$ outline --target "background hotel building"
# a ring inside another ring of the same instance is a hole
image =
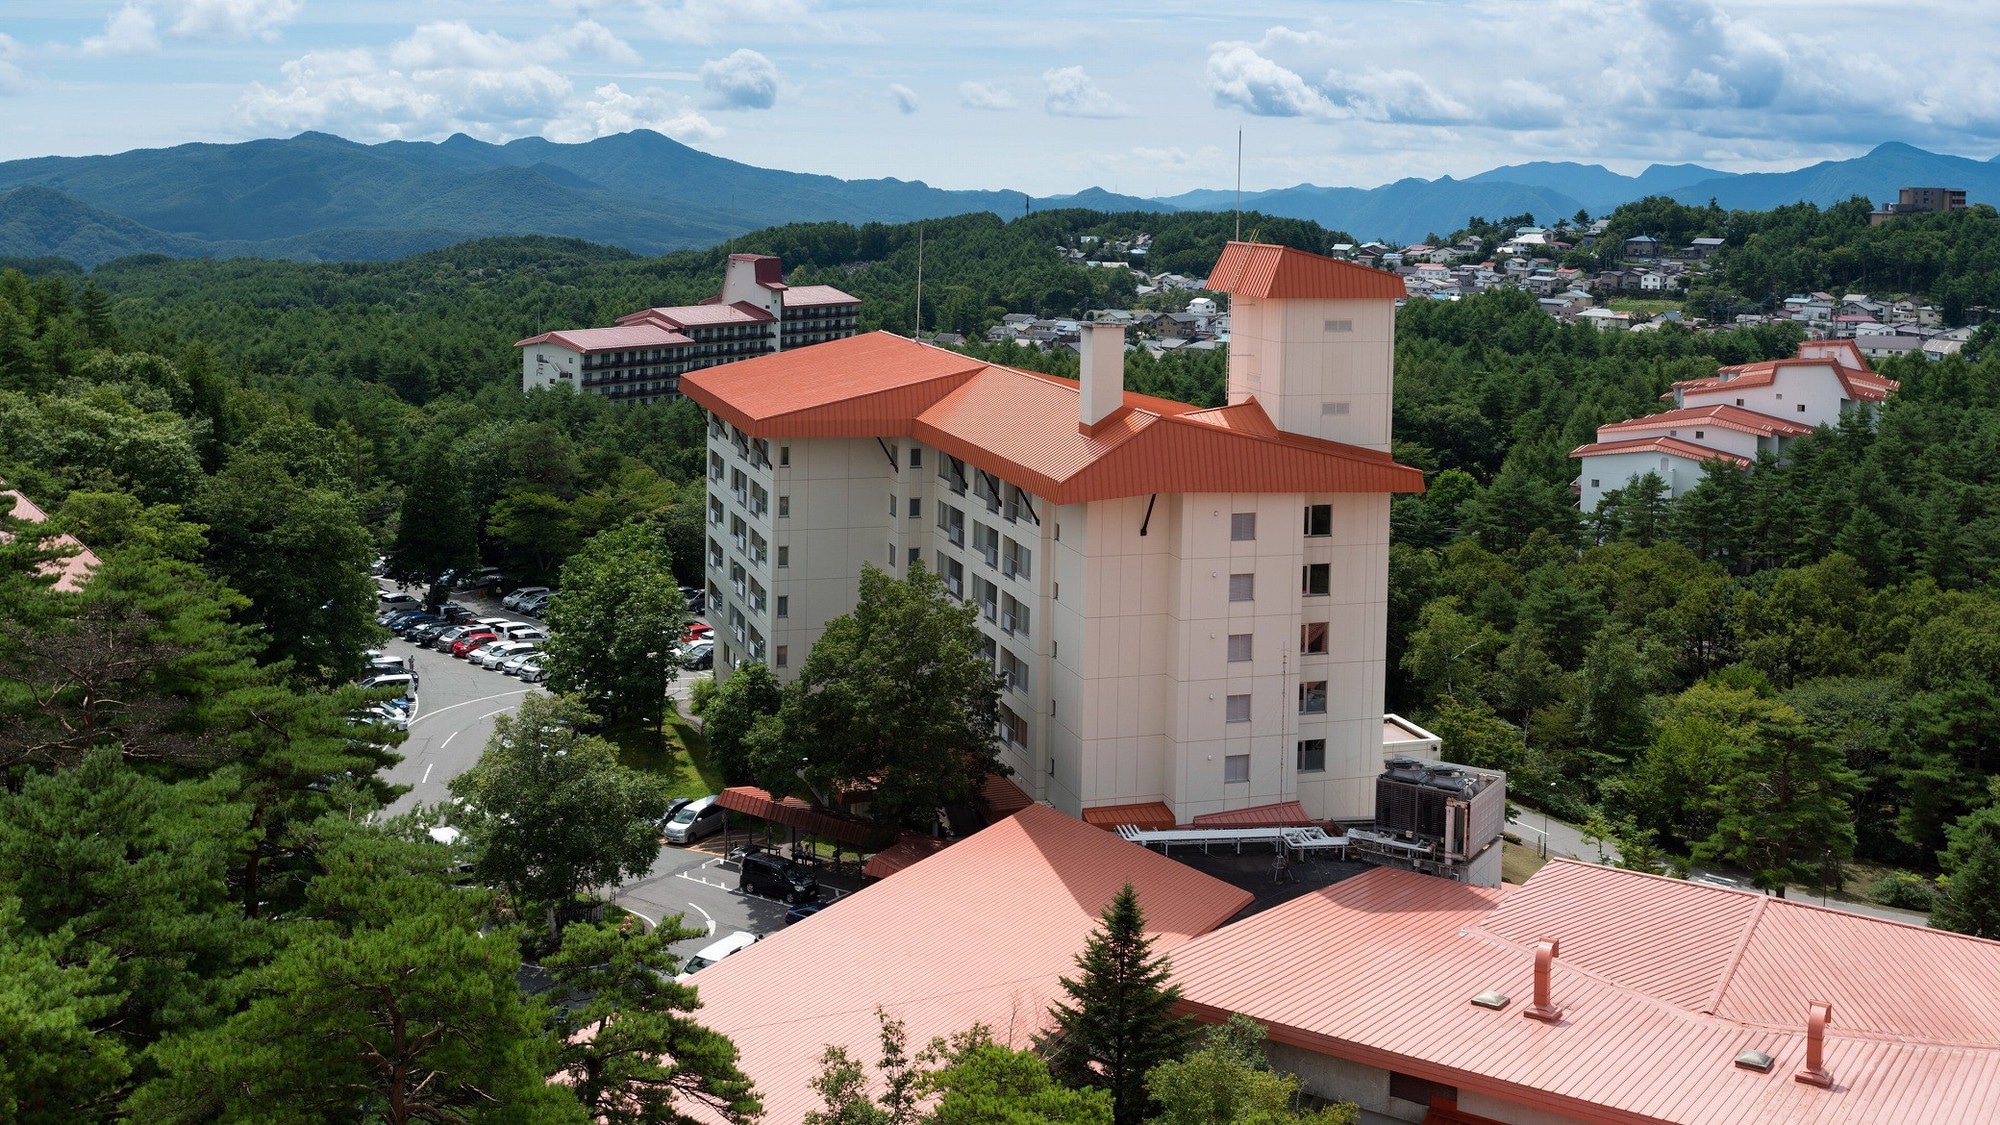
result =
[[[854,336],[860,300],[829,285],[786,286],[778,257],[735,253],[728,259],[721,294],[698,305],[648,308],[619,318],[613,327],[554,331],[516,342],[522,358],[522,390],[560,385],[622,401],[648,403],[679,398],[679,379],[686,373],[834,339]]]
[[[1230,243],[1208,284],[1233,296],[1228,406],[1206,410],[1122,390],[1123,328],[1087,328],[1080,383],[998,366],[880,332],[689,374],[680,388],[709,411],[707,576],[721,674],[745,661],[764,661],[790,679],[829,619],[852,609],[863,563],[901,572],[918,559],[941,574],[952,592],[979,605],[987,649],[1003,679],[1003,756],[1026,791],[1070,814],[1119,805],[1162,804],[1174,820],[1298,799],[1312,816],[1368,818],[1382,761],[1389,496],[1422,489],[1421,473],[1389,458],[1395,301],[1404,288],[1394,275],[1273,245]]]

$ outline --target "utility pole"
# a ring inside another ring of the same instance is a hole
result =
[[[1239,127],[1238,140],[1235,211],[1235,227],[1234,240],[1241,241],[1241,213],[1243,132]]]
[[[923,278],[924,230],[923,222],[919,221],[919,251],[917,267],[916,288],[916,306],[914,312],[914,324],[912,340],[920,339],[921,323],[921,312]]]

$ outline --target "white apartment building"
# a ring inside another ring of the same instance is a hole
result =
[[[1123,327],[1086,326],[1080,383],[993,365],[880,332],[689,375],[682,389],[710,412],[708,585],[721,674],[745,661],[767,661],[782,680],[792,678],[829,619],[852,610],[863,563],[900,572],[919,559],[978,607],[987,652],[1002,677],[1003,757],[1028,793],[1072,815],[1139,816],[1185,823],[1196,815],[1297,801],[1314,817],[1369,817],[1382,764],[1389,496],[1422,489],[1421,473],[1389,458],[1396,275],[1275,246],[1230,243],[1208,284],[1233,294],[1228,406],[1207,410],[1123,391]]]
[[[1708,462],[1719,460],[1743,470],[1761,453],[1780,454],[1786,444],[1818,427],[1836,425],[1845,413],[1858,408],[1873,409],[1900,385],[1876,374],[1852,338],[1803,341],[1794,358],[1719,368],[1715,377],[1677,382],[1663,398],[1675,404],[1666,412],[1600,426],[1595,442],[1578,447],[1569,455],[1581,463],[1574,486],[1583,512],[1595,512],[1607,491],[1622,489],[1647,472],[1656,473],[1666,485],[1669,498],[1678,498],[1702,482]]]
[[[855,335],[860,300],[832,286],[787,286],[782,280],[781,260],[769,255],[732,254],[727,261],[721,294],[698,305],[648,308],[619,318],[613,327],[550,331],[517,342],[522,364],[522,390],[560,385],[622,401],[648,403],[679,398],[679,379],[687,373],[762,355]]]

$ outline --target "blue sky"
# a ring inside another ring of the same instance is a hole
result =
[[[1991,64],[2000,4],[1821,0],[1336,0],[1263,4],[1015,0],[1002,4],[754,0],[0,0],[0,159],[283,136],[314,128],[359,140],[438,140],[460,131],[495,142],[531,134],[569,142],[644,127],[749,164],[850,177],[896,176],[946,187],[1012,188],[1047,194],[1096,185],[1145,196],[1233,183],[1237,129],[1245,133],[1244,185],[1251,190],[1300,183],[1371,186],[1407,176],[1463,175],[1524,160],[1580,160],[1634,173],[1649,163],[1694,161],[1731,170],[1766,170],[1855,155],[1886,139],[1983,159],[2000,150],[2000,73]]]

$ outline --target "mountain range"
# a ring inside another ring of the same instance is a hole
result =
[[[94,157],[43,157],[0,163],[0,257],[60,256],[90,267],[126,255],[247,256],[316,260],[395,258],[481,236],[534,233],[576,237],[650,254],[710,245],[761,227],[801,221],[901,222],[984,210],[1011,217],[1027,208],[1084,207],[1101,211],[1228,210],[1237,202],[1234,191],[1204,189],[1152,200],[1092,188],[1070,195],[1031,198],[1021,192],[948,190],[897,179],[855,180],[761,168],[713,156],[647,130],[573,144],[530,138],[495,145],[458,134],[442,142],[359,143],[322,133],[230,144],[196,144]],[[1462,179],[1407,179],[1369,189],[1304,184],[1242,195],[1244,209],[1309,220],[1362,237],[1408,240],[1459,229],[1468,217],[1531,214],[1547,222],[1583,209],[1597,215],[1650,194],[1759,210],[1802,200],[1827,205],[1857,194],[1886,202],[1904,185],[1963,187],[1974,201],[2000,200],[2000,162],[1970,160],[1888,142],[1860,157],[1776,173],[1730,173],[1691,164],[1655,165],[1632,177],[1589,164],[1542,162],[1501,167]]]

